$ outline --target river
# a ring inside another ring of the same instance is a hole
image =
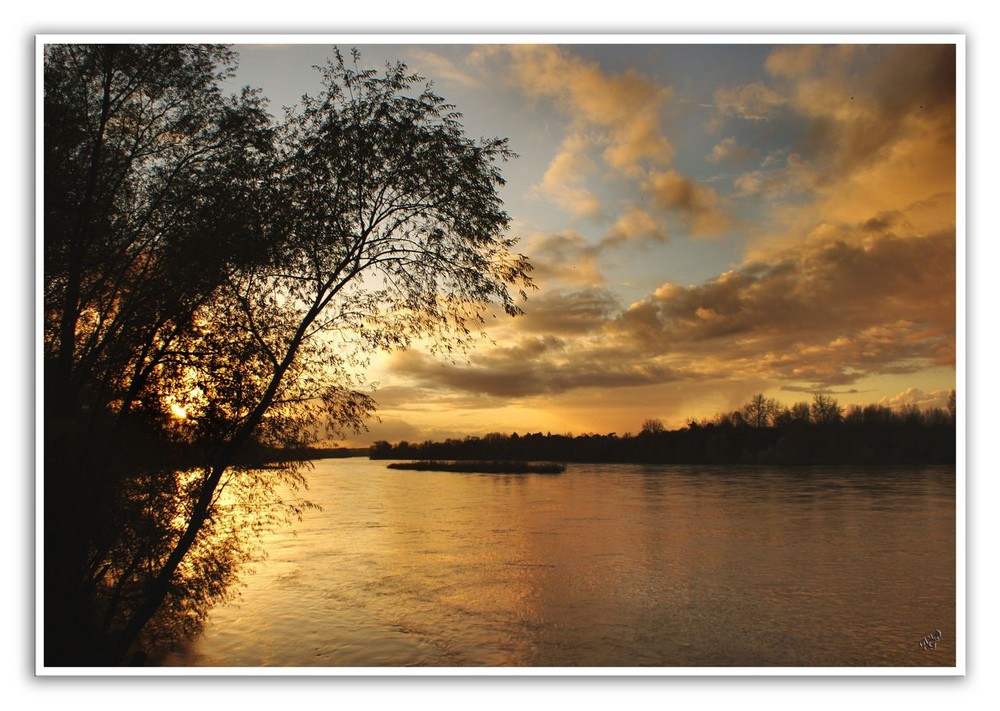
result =
[[[955,468],[951,467],[781,467],[594,465],[572,464],[560,475],[484,475],[387,470],[384,460],[320,460],[309,474],[309,498],[323,507],[265,541],[268,558],[246,577],[240,600],[213,609],[203,634],[165,660],[166,666],[279,667],[527,666],[560,667],[955,666],[956,652]]]

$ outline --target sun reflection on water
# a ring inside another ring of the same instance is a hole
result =
[[[263,538],[268,558],[246,582],[241,603],[215,608],[205,634],[168,664],[261,666],[563,666],[950,665],[954,663],[954,472],[911,470],[872,486],[864,474],[814,472],[800,477],[759,469],[751,476],[665,468],[575,466],[555,477],[389,472],[381,461],[331,460],[320,463],[310,477],[310,496],[323,505],[291,530],[279,529]],[[944,639],[931,656],[916,645],[927,633],[941,628]]]

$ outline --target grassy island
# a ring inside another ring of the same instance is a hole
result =
[[[389,463],[386,468],[405,470],[470,473],[520,474],[527,473],[550,474],[561,474],[565,469],[565,465],[545,462],[509,461],[446,461],[424,460],[420,461]]]

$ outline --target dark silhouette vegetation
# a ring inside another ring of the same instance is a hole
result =
[[[418,339],[444,352],[462,348],[481,335],[486,317],[521,313],[516,302],[531,285],[528,262],[515,251],[499,192],[501,164],[513,156],[504,139],[466,137],[459,113],[402,64],[366,69],[356,52],[345,58],[338,51],[318,73],[319,92],[275,121],[256,89],[224,93],[223,81],[234,76],[238,56],[224,45],[49,44],[43,50],[44,365],[43,646],[45,666],[119,665],[155,658],[156,651],[200,629],[208,608],[230,596],[242,569],[261,557],[260,535],[297,517],[311,505],[304,495],[306,459],[341,453],[309,449],[322,435],[361,430],[375,406],[361,374],[371,353],[405,348]]]
[[[646,419],[639,434],[585,434],[580,436],[544,434],[491,434],[487,436],[419,443],[378,441],[370,448],[371,459],[555,461],[560,462],[695,464],[955,464],[956,451],[955,397],[953,392],[948,409],[921,410],[911,406],[897,411],[883,405],[853,406],[844,409],[829,395],[816,395],[811,403],[797,403],[789,408],[758,394],[744,408],[668,431],[660,420]]]
[[[412,462],[397,462],[388,464],[386,468],[400,470],[471,473],[500,474],[526,474],[530,473],[545,474],[559,474],[565,471],[565,466],[559,463],[545,462],[531,462],[519,460],[509,461],[447,461],[423,460]]]

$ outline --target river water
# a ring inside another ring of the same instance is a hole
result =
[[[323,507],[293,526],[266,539],[267,558],[246,581],[240,600],[214,609],[203,634],[164,662],[170,666],[390,666],[655,666],[659,667],[850,666],[954,666],[956,657],[955,469],[951,467],[700,467],[570,464],[562,475],[484,475],[387,470],[385,461],[320,460],[309,475],[309,498]]]

